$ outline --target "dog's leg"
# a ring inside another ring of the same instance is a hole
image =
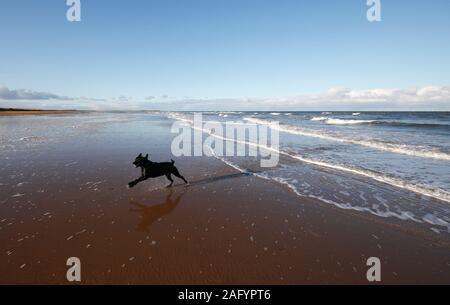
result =
[[[172,186],[174,181],[171,177],[171,176],[170,172],[169,174],[166,174],[167,179],[171,182],[167,187],[168,187],[168,188]]]
[[[128,184],[129,187],[132,188],[139,183],[148,179],[148,178],[141,176],[143,177],[141,177],[130,182]]]
[[[188,182],[179,172],[177,168],[174,167],[173,171],[172,169],[172,174],[181,179],[187,184]]]

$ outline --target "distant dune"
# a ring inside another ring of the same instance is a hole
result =
[[[65,114],[77,112],[77,110],[49,110],[29,109],[9,108],[0,108],[0,116],[5,116],[26,115],[39,115],[60,114]]]

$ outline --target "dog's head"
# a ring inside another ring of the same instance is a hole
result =
[[[133,166],[134,164],[136,168],[141,167],[142,167],[149,161],[148,158],[148,153],[145,157],[140,154],[134,159]]]

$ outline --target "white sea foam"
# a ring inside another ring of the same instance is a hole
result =
[[[285,155],[289,156],[302,162],[336,170],[350,173],[366,177],[377,181],[383,183],[400,188],[404,189],[423,195],[444,201],[449,202],[450,204],[450,193],[438,188],[433,188],[425,185],[419,184],[411,183],[402,179],[381,174],[376,172],[364,169],[358,168],[353,168],[342,165],[316,160],[311,159],[300,156],[294,155],[284,152],[279,152]]]
[[[352,119],[348,120],[344,119],[340,119],[324,117],[314,117],[310,120],[313,121],[319,121],[324,122],[328,124],[341,125],[345,125],[364,124],[368,124],[376,122],[375,120],[356,120]]]
[[[290,125],[283,124],[279,124],[278,127],[270,121],[254,118],[244,118],[244,120],[252,123],[269,126],[270,127],[286,133],[310,137],[320,138],[321,139],[335,141],[348,144],[360,145],[379,150],[388,151],[394,153],[403,154],[411,156],[444,160],[450,161],[450,155],[444,152],[436,151],[426,147],[421,147],[410,145],[406,145],[383,142],[373,140],[369,141],[370,140],[351,139],[340,137],[335,134],[330,134]]]

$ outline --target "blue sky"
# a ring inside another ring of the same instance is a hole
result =
[[[395,108],[410,108],[409,99],[417,109],[450,110],[450,0],[382,0],[382,22],[371,23],[366,20],[366,0],[312,0],[308,1],[292,0],[136,0],[130,1],[82,0],[82,21],[74,24],[66,20],[66,0],[3,0],[0,5],[0,106],[63,108],[121,108],[126,109],[149,108],[218,108],[289,109],[338,108],[378,109],[395,104]]]

